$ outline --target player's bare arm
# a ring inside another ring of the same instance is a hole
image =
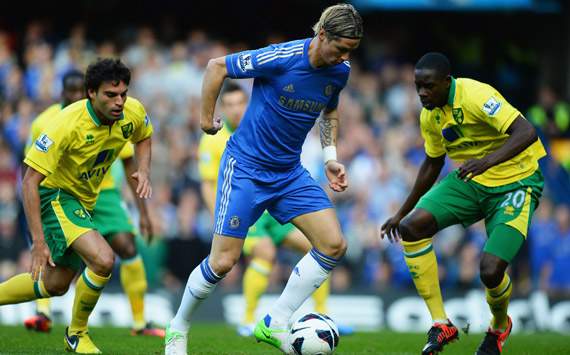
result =
[[[398,230],[400,221],[412,210],[419,200],[434,184],[441,171],[445,162],[445,154],[439,157],[432,158],[426,155],[426,157],[420,168],[412,189],[405,201],[396,214],[387,220],[381,227],[381,238],[387,237],[392,242],[400,239],[399,230]]]
[[[332,190],[338,192],[344,191],[348,186],[348,182],[344,165],[338,162],[336,156],[336,149],[337,135],[339,119],[338,111],[336,108],[331,110],[324,110],[319,120],[319,124],[321,145],[323,149],[326,169],[325,169],[327,177],[329,180],[329,185]]]
[[[225,62],[225,56],[209,60],[204,76],[202,86],[201,116],[200,119],[201,129],[208,134],[216,134],[221,129],[223,125],[221,117],[214,117],[214,113],[217,99],[224,81],[228,74]]]
[[[23,180],[23,202],[26,217],[33,243],[31,251],[32,256],[31,275],[35,282],[39,279],[41,270],[44,269],[47,263],[54,268],[55,264],[52,259],[51,254],[45,240],[41,220],[39,189],[39,185],[45,176],[29,166]]]
[[[139,216],[140,221],[139,223],[140,231],[145,238],[150,242],[153,235],[153,231],[147,205],[146,200],[139,197],[136,191],[137,190],[138,182],[134,179],[127,179],[129,187],[132,192],[140,217]],[[133,157],[129,157],[122,160],[126,176],[131,176],[135,174],[137,170],[135,159]]]
[[[151,144],[151,137],[141,140],[135,144],[135,155],[137,162],[137,171],[130,175],[131,177],[137,181],[137,186],[135,191],[135,195],[143,199],[149,199],[152,195],[152,189],[150,179]]]
[[[519,115],[510,125],[506,132],[510,136],[502,147],[481,159],[471,159],[463,163],[459,169],[459,178],[463,179],[467,181],[478,175],[483,173],[490,168],[496,165],[506,161],[514,157],[526,149],[532,144],[537,141],[538,137],[534,128],[525,118]]]

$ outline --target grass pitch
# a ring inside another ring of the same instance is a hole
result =
[[[189,354],[210,354],[214,355],[231,354],[280,354],[266,344],[257,344],[253,338],[242,338],[236,335],[233,327],[221,324],[196,324],[191,329],[188,350]],[[425,340],[425,334],[409,334],[384,331],[373,333],[358,333],[354,335],[341,337],[340,344],[335,354],[341,355],[358,354],[386,354],[397,355],[420,354]],[[56,326],[50,334],[40,334],[27,331],[24,327],[0,326],[0,354],[69,354],[64,351],[63,340],[64,326]],[[163,354],[163,339],[148,337],[132,337],[126,328],[102,328],[92,327],[90,333],[96,345],[106,354],[120,355],[135,354]],[[540,333],[538,334],[515,334],[510,337],[503,354],[507,355],[540,354],[570,354],[570,336],[551,333]],[[473,354],[484,334],[461,334],[459,341],[448,346],[444,354]]]

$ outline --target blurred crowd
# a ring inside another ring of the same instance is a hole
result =
[[[207,33],[195,29],[181,40],[161,41],[151,27],[136,27],[124,33],[121,45],[110,41],[94,43],[87,37],[85,25],[77,25],[62,37],[53,36],[40,22],[30,22],[22,36],[0,30],[0,280],[27,269],[30,260],[24,236],[23,212],[17,196],[19,173],[31,121],[47,106],[59,100],[62,75],[70,69],[83,69],[98,57],[119,56],[129,65],[133,74],[129,94],[143,102],[154,125],[152,176],[154,195],[150,202],[155,233],[153,242],[141,248],[152,285],[176,291],[183,286],[189,273],[209,251],[212,219],[201,200],[197,150],[201,132],[199,122],[200,89],[204,69],[209,59],[247,48],[243,43],[228,43],[210,38]],[[421,106],[415,92],[413,62],[386,61],[372,69],[364,70],[359,58],[353,58],[350,81],[340,97],[341,122],[338,148],[339,158],[347,166],[350,183],[348,191],[331,195],[349,246],[343,262],[332,274],[332,291],[412,289],[413,285],[403,258],[401,246],[379,239],[379,226],[396,211],[409,191],[424,156],[418,121]],[[540,88],[535,104],[519,108],[536,126],[553,155],[542,161],[547,183],[544,196],[534,218],[528,240],[513,266],[517,290],[521,295],[540,288],[556,295],[570,295],[570,194],[568,172],[570,168],[570,108],[551,87],[545,85]],[[443,288],[450,289],[479,287],[478,262],[486,238],[483,224],[479,223],[465,230],[456,225],[439,233],[435,240]],[[313,129],[305,144],[301,161],[316,179],[326,185],[318,133]],[[287,251],[279,251],[279,265],[274,270],[272,288],[280,288],[288,276],[291,266],[300,257]],[[243,268],[237,268],[224,281],[225,288],[239,287]],[[267,39],[268,43],[289,39],[275,36]],[[452,162],[447,162],[444,174],[454,169]],[[252,84],[248,80],[240,82],[247,88]]]

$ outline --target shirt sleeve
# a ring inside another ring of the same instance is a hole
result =
[[[53,173],[56,169],[60,159],[67,149],[68,145],[70,132],[65,126],[56,124],[51,126],[44,130],[32,144],[23,162],[46,177]]]
[[[137,115],[139,119],[136,120],[133,134],[131,136],[130,141],[135,144],[143,140],[152,136],[153,132],[153,127],[150,118],[146,112],[142,104],[139,103],[139,106]]]
[[[474,94],[474,95],[469,96],[473,98],[471,103],[472,107],[471,111],[474,112],[476,117],[483,122],[488,124],[495,128],[499,133],[504,134],[513,122],[521,113],[508,102],[499,92],[489,85],[482,84]]]
[[[199,151],[199,173],[202,180],[209,181],[214,181],[217,179],[221,155],[216,147],[215,136],[211,136],[204,134],[200,140]]]
[[[439,157],[446,154],[446,151],[443,145],[442,141],[442,137],[441,133],[436,131],[433,126],[429,121],[430,117],[429,111],[423,109],[420,116],[420,122],[421,134],[424,140],[424,148],[427,156],[434,158]]]
[[[126,143],[121,151],[120,150],[119,157],[121,160],[130,158],[134,156],[134,148],[133,144],[129,143],[127,143],[127,145]]]
[[[225,60],[229,78],[251,78],[262,77],[283,71],[286,67],[289,59],[294,55],[303,53],[303,43],[288,47],[283,47],[272,45],[260,49],[243,51],[226,56]]]

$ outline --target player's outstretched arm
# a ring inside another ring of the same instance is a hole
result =
[[[216,134],[222,127],[222,121],[220,117],[214,118],[214,114],[216,103],[218,97],[225,78],[228,76],[225,58],[225,56],[209,60],[204,76],[202,86],[201,115],[200,119],[201,129],[208,134]]]
[[[439,157],[433,158],[427,156],[421,166],[412,189],[405,201],[396,214],[387,220],[381,227],[381,238],[387,236],[390,241],[394,241],[400,238],[398,229],[400,221],[412,210],[422,196],[432,187],[440,173],[445,161],[445,154]]]
[[[23,181],[22,189],[24,209],[26,217],[33,243],[31,252],[32,258],[31,275],[34,281],[38,281],[42,268],[43,270],[48,262],[50,266],[55,267],[51,254],[45,240],[41,220],[39,189],[39,184],[46,177],[31,167],[28,167],[25,175]]]
[[[320,137],[324,158],[326,175],[329,180],[329,185],[332,190],[338,192],[344,191],[348,186],[348,181],[344,165],[337,161],[336,147],[338,126],[339,119],[338,110],[336,109],[325,109],[319,121]]]
[[[537,141],[538,137],[532,124],[523,117],[520,114],[510,125],[506,132],[510,136],[503,146],[481,159],[471,159],[463,163],[459,168],[459,178],[467,181],[478,175],[483,173],[490,168],[496,165],[506,161],[514,157],[526,149],[532,144]]]
[[[151,145],[151,138],[149,137],[135,143],[135,155],[137,163],[137,171],[130,175],[130,176],[137,181],[137,186],[135,192],[135,196],[142,199],[149,199],[152,195],[152,188],[150,180]]]
[[[137,193],[138,181],[133,178],[128,178],[127,182],[132,193],[138,209],[140,217],[140,231],[142,235],[146,238],[147,242],[151,241],[153,234],[153,230],[147,205],[145,199],[140,198]],[[121,160],[122,161],[126,175],[127,176],[132,176],[137,172],[137,168],[135,160],[132,156]]]

